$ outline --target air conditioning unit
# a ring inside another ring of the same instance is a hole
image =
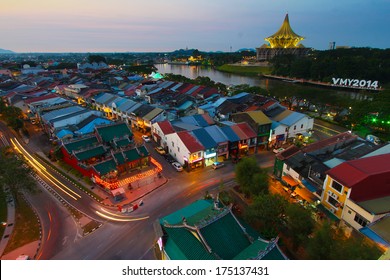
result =
[[[330,191],[327,192],[329,196],[330,195],[334,194]]]
[[[331,197],[336,199],[337,200],[338,200],[338,196],[336,194],[332,193],[331,196]]]
[[[332,207],[330,210],[331,213],[334,213],[335,211]]]

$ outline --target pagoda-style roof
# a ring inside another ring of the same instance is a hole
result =
[[[301,36],[296,34],[292,29],[290,25],[289,20],[288,14],[286,14],[284,21],[282,25],[278,31],[274,34],[264,39],[269,42],[271,48],[294,48],[298,47],[298,43],[305,38]]]

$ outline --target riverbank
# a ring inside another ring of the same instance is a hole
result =
[[[268,75],[271,74],[272,69],[270,66],[260,65],[238,65],[226,64],[215,68],[217,69],[216,70],[223,72],[235,74],[240,75],[255,77],[256,76]]]

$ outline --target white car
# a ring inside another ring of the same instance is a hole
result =
[[[179,172],[183,171],[183,167],[179,164],[181,163],[176,162],[172,162],[172,166]]]
[[[146,135],[142,135],[142,139],[146,142],[151,142],[151,141],[150,137]]]

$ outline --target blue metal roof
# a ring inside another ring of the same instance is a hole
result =
[[[383,238],[377,233],[368,227],[365,227],[359,230],[359,231],[365,235],[372,240],[379,244],[381,244],[387,247],[390,247],[390,243]]]
[[[209,149],[217,147],[217,143],[214,140],[204,128],[200,128],[202,129],[193,130],[192,132],[202,145],[207,149]]]
[[[229,141],[232,142],[240,141],[240,137],[234,132],[230,126],[223,126],[225,127],[221,127],[222,132],[226,135]]]
[[[207,121],[206,121],[202,115],[194,115],[193,117],[198,124],[199,126],[204,127],[210,126],[209,125]]]
[[[227,142],[228,140],[227,136],[221,131],[220,127],[216,126],[218,125],[214,125],[212,126],[211,126],[204,128],[206,130],[216,143],[220,143]]]
[[[192,106],[193,104],[193,102],[191,101],[185,101],[185,102],[177,108],[180,110],[185,110]]]
[[[307,116],[301,113],[295,112],[294,111],[285,118],[279,121],[279,122],[288,126],[291,126],[296,123],[301,119]]]
[[[85,135],[86,134],[92,133],[94,130],[95,126],[100,125],[107,124],[111,124],[112,122],[107,119],[103,118],[96,118],[89,123],[83,127],[76,131],[74,132],[77,134]]]
[[[56,133],[57,138],[61,139],[66,136],[70,135],[73,136],[73,132],[69,130],[65,129],[64,129],[60,130],[60,131]]]

